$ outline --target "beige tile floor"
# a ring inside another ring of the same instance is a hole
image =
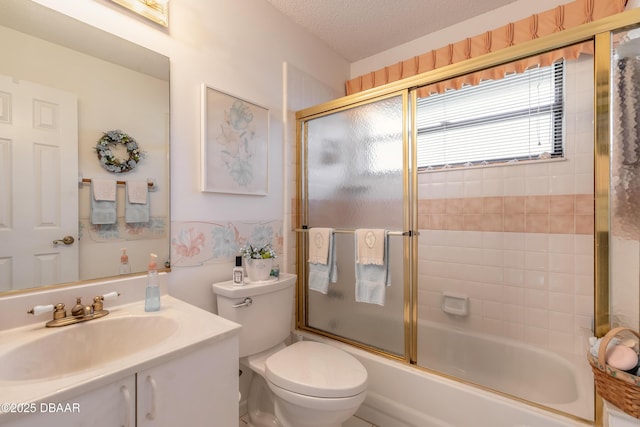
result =
[[[377,427],[357,417],[353,416],[353,417],[343,424],[343,427]],[[247,427],[248,423],[247,418],[249,417],[245,415],[245,416],[241,417],[239,421],[239,427]]]

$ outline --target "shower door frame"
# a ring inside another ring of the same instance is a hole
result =
[[[306,178],[301,160],[305,150],[302,146],[304,123],[309,119],[366,103],[378,98],[407,91],[408,107],[407,116],[407,136],[415,141],[415,115],[416,101],[411,91],[418,87],[435,83],[585,41],[594,41],[594,225],[594,308],[593,331],[596,337],[603,336],[610,328],[610,282],[609,259],[610,217],[610,172],[611,119],[610,115],[612,32],[637,25],[640,20],[640,7],[625,12],[565,30],[554,34],[436,69],[411,77],[344,97],[296,112],[296,194],[294,218],[293,222],[298,230],[306,223],[307,207],[302,197]],[[404,256],[410,256],[404,261],[409,264],[409,274],[405,274],[405,362],[415,365],[417,349],[417,291],[416,287],[417,267],[417,240],[414,236]],[[306,326],[305,268],[307,248],[304,234],[297,232],[297,252],[298,286],[296,296],[296,329],[318,333],[394,359],[399,358],[340,337],[335,337]],[[417,172],[413,163],[411,176],[406,178],[409,194],[417,201]],[[602,401],[596,394],[595,425],[599,427],[603,423]],[[417,228],[417,203],[409,208],[404,208],[413,228]],[[543,405],[510,396],[516,400],[573,418],[577,417],[550,408]],[[415,147],[407,154],[415,164]]]
[[[417,250],[417,203],[412,202],[417,199],[417,174],[413,172],[416,166],[415,144],[411,143],[409,133],[414,127],[409,101],[411,92],[405,88],[355,102],[341,103],[342,99],[320,105],[328,107],[301,117],[296,115],[296,186],[297,213],[294,220],[296,234],[298,287],[296,294],[296,328],[314,333],[343,342],[391,358],[415,364],[415,347],[411,343],[417,341],[417,331],[414,326],[417,320],[417,287],[413,285],[417,276],[417,266],[412,261]],[[403,286],[404,300],[403,305],[404,355],[396,355],[366,344],[308,326],[308,294],[304,285],[308,280],[308,242],[306,228],[309,224],[308,213],[307,137],[307,121],[398,96],[402,97],[402,115],[403,189],[403,228],[402,232],[403,246]],[[415,97],[411,96],[411,103],[415,105]]]

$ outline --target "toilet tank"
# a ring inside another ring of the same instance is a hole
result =
[[[247,283],[243,285],[236,285],[231,281],[212,284],[213,291],[216,296],[219,315],[242,325],[239,338],[240,344],[239,352],[241,357],[261,352],[283,342],[289,335],[291,330],[294,302],[296,275],[292,274],[281,273],[278,280],[252,283]],[[251,304],[237,307],[232,306],[244,303],[247,298],[251,298]]]

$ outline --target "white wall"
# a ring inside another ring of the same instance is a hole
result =
[[[283,102],[282,63],[287,61],[333,90],[342,93],[349,65],[322,43],[290,22],[264,0],[173,0],[170,4],[170,27],[166,30],[107,1],[70,2],[66,0],[37,0],[37,2],[170,57],[171,64],[171,212],[172,224],[190,221],[282,221],[284,216],[283,183],[283,143],[282,108]],[[213,194],[199,192],[200,132],[200,90],[202,82],[270,109],[269,195],[263,197]],[[231,279],[232,262],[224,262],[195,267],[174,267],[169,277],[170,293],[186,301],[210,310],[215,308],[211,282]]]

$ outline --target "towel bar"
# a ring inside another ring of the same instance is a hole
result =
[[[387,235],[394,236],[419,236],[420,233],[417,231],[410,230],[408,231],[389,231]],[[355,234],[355,230],[343,229],[335,229],[333,233],[348,234]],[[306,228],[297,228],[293,231],[300,232],[308,232],[311,227]]]
[[[78,182],[83,183],[90,183],[93,181],[89,178],[83,178]],[[152,187],[156,184],[151,180],[150,179],[147,183],[148,187]],[[116,184],[121,185],[125,185],[126,183],[126,181],[117,180],[116,183]]]

